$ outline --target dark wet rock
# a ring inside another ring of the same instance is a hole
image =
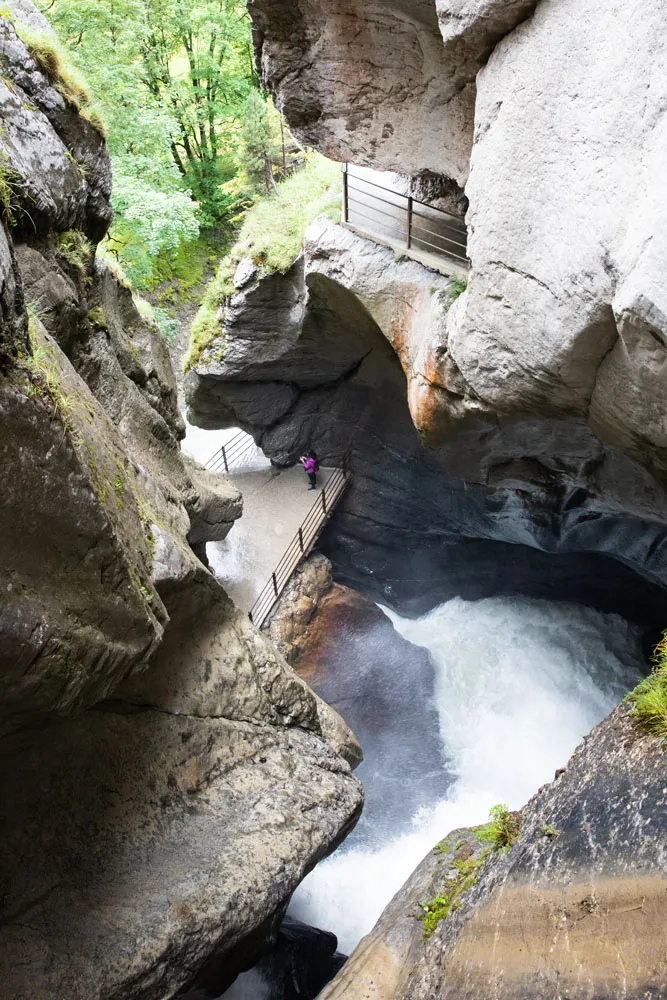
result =
[[[283,596],[267,630],[281,640],[296,671],[326,702],[346,717],[366,751],[357,775],[366,783],[366,804],[362,819],[352,839],[371,839],[375,830],[390,827],[396,831],[411,821],[416,809],[424,802],[441,798],[451,782],[438,733],[438,721],[434,698],[434,669],[428,652],[403,638],[382,610],[357,591],[333,583],[322,555],[311,559],[287,596]],[[396,792],[395,774],[401,772],[400,794]]]

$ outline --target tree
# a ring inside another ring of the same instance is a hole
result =
[[[240,149],[241,161],[251,183],[257,187],[264,185],[267,193],[276,190],[272,162],[278,148],[277,136],[275,126],[270,117],[265,101],[257,91],[252,91],[246,101],[243,124],[240,135]]]
[[[245,102],[256,81],[251,58],[249,17],[241,0],[94,0],[43,0],[42,8],[85,77],[107,124],[108,144],[113,163],[115,220],[108,241],[133,281],[143,285],[150,275],[151,261],[197,235],[198,226],[211,227],[225,221],[235,201],[222,187],[239,170],[237,153]]]
[[[220,215],[219,185],[234,174],[239,122],[246,99],[255,81],[251,63],[248,58],[249,36],[249,19],[243,3],[233,0],[144,0],[147,30],[142,39],[141,52],[146,84],[153,97],[167,107],[178,127],[171,144],[172,158],[183,177],[214,218]]]

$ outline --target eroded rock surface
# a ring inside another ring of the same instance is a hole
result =
[[[469,597],[509,592],[587,600],[604,609],[660,621],[665,603],[658,588],[667,578],[665,539],[667,504],[662,488],[648,472],[613,448],[603,446],[586,424],[538,414],[505,423],[487,413],[482,399],[472,406],[469,388],[442,345],[448,326],[466,294],[453,301],[451,280],[326,220],[319,220],[307,231],[303,255],[285,275],[256,276],[230,300],[221,324],[221,341],[214,341],[185,381],[192,421],[207,427],[239,424],[251,432],[266,454],[280,464],[289,464],[311,445],[326,462],[336,464],[349,447],[354,481],[321,544],[333,561],[338,579],[375,594],[391,604],[423,611],[454,593]],[[626,563],[639,572],[647,583],[637,583]]]
[[[361,942],[338,977],[321,995],[323,999],[430,1000],[434,997],[459,1000],[541,1000],[546,996],[660,998],[667,987],[667,967],[661,941],[667,903],[664,879],[666,857],[664,788],[665,746],[657,739],[639,735],[624,705],[602,723],[578,747],[564,772],[550,785],[543,787],[522,811],[520,839],[506,852],[492,852],[477,871],[476,882],[459,896],[460,906],[452,910],[424,943],[417,919],[421,904],[442,892],[449,865],[461,841],[461,830],[447,836],[445,856],[429,855],[386,909],[373,931]]]
[[[316,696],[232,603],[192,550],[209,539],[222,539],[242,510],[237,490],[183,457],[178,443],[184,432],[168,351],[156,327],[141,318],[130,292],[93,253],[111,217],[109,162],[102,136],[35,64],[7,16],[0,19],[0,49],[5,58],[0,94],[5,124],[0,147],[13,188],[12,224],[0,227],[0,499],[0,797],[3,803],[0,837],[0,978],[12,1000],[91,1000],[162,1000],[188,985],[231,982],[274,939],[290,895],[307,871],[338,844],[359,817],[363,794],[350,769],[362,754],[345,722]],[[23,0],[13,8],[38,23],[38,13]]]
[[[451,780],[439,738],[434,696],[434,669],[428,652],[401,637],[384,611],[359,592],[332,582],[331,564],[318,552],[306,561],[282,596],[266,628],[285,653],[295,670],[329,705],[341,712],[354,728],[366,750],[358,775],[366,784],[366,802],[363,817],[354,835],[354,841],[373,839],[379,826],[389,824],[395,832],[411,821],[416,809],[425,801],[435,800],[443,796]],[[397,795],[395,776],[399,770],[403,778]]]

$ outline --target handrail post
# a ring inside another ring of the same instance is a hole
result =
[[[413,212],[413,197],[408,195],[407,202],[408,200],[407,217],[407,248],[410,249],[412,240]]]
[[[323,512],[325,515],[327,511],[326,504],[326,487],[327,486],[323,487],[321,497],[322,495],[322,504]]]
[[[304,554],[305,550],[304,548],[304,544],[302,528],[300,527],[299,526],[298,532],[299,542],[300,546],[301,554]]]
[[[225,470],[228,474],[229,470],[227,459],[225,446],[223,444],[222,449],[222,454]]]
[[[272,573],[272,578],[273,586],[276,598],[278,598],[279,594],[276,576],[275,572]]]
[[[343,165],[343,218],[345,223],[349,223],[349,210],[348,187],[348,165],[346,161]]]

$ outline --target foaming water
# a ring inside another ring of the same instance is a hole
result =
[[[301,885],[294,898],[290,911],[298,919],[336,932],[341,950],[350,953],[362,935],[370,930],[384,907],[434,844],[454,828],[484,823],[492,805],[501,802],[517,809],[564,764],[582,737],[616,705],[625,692],[636,683],[641,673],[642,656],[638,631],[618,616],[604,614],[576,605],[515,598],[493,598],[472,602],[454,598],[418,620],[409,620],[387,611],[399,632],[408,640],[429,650],[435,666],[435,698],[444,755],[455,777],[442,800],[424,803],[413,816],[410,832],[396,837],[380,817],[375,847],[344,845],[334,856],[319,865]],[[397,796],[401,796],[401,771],[393,775]]]

